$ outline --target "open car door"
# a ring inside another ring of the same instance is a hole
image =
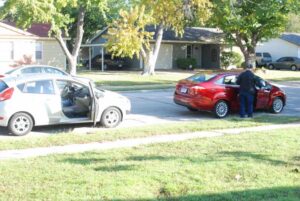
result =
[[[256,105],[255,109],[263,109],[267,108],[270,97],[271,85],[267,83],[267,82],[260,78],[259,81],[259,86],[255,87],[257,88]]]
[[[95,127],[97,123],[97,117],[99,113],[99,102],[98,97],[97,97],[94,89],[94,85],[92,81],[90,81],[89,84],[89,86],[91,94],[92,102],[91,117]]]

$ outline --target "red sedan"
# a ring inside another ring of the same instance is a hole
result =
[[[223,73],[214,75],[196,74],[181,81],[176,85],[176,89],[174,95],[174,103],[187,107],[190,111],[195,111],[199,110],[204,111],[211,111],[219,118],[223,118],[231,111],[235,112],[239,111],[239,102],[238,97],[239,89],[239,85],[236,84],[236,80],[239,73]],[[260,85],[263,87],[257,88],[254,108],[257,109],[265,109],[270,110],[274,113],[280,113],[283,109],[286,103],[286,96],[284,91],[260,78]]]

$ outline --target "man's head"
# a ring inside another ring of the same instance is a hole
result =
[[[245,69],[252,70],[253,70],[253,65],[251,64],[247,64],[247,68]]]

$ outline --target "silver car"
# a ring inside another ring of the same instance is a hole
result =
[[[20,76],[26,74],[54,74],[61,75],[70,76],[69,74],[59,68],[51,66],[43,65],[24,65],[24,66],[12,68],[9,70],[1,74],[0,77],[15,76]]]
[[[268,65],[269,69],[273,70],[274,69],[289,69],[295,71],[300,69],[300,59],[296,57],[283,57],[276,60],[278,61],[272,62]]]
[[[102,126],[110,128],[116,126],[125,118],[126,114],[130,111],[131,107],[130,101],[125,97],[119,94],[109,91],[96,89],[92,82],[69,76],[57,75],[34,75],[30,75],[14,77],[10,76],[0,80],[0,126],[7,127],[12,134],[19,136],[24,135],[30,132],[34,126],[58,124],[82,123],[93,122],[95,126],[99,121]]]

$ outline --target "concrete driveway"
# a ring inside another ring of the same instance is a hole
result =
[[[171,122],[186,121],[204,119],[214,119],[214,117],[211,113],[203,112],[189,112],[186,108],[173,103],[173,94],[174,90],[169,89],[167,90],[149,91],[127,92],[123,92],[122,94],[128,97],[131,101],[132,105],[132,109],[131,113],[123,123],[118,127],[130,127],[147,125]],[[280,115],[299,116],[300,118],[300,82],[290,82],[283,84],[276,84],[280,87],[285,90],[288,98],[287,104],[284,110]],[[61,133],[62,132],[73,132],[84,133],[93,132],[94,130],[105,129],[103,128],[92,128],[91,124],[82,124],[80,125],[69,125],[49,126],[36,128],[28,135],[23,137],[37,136]],[[3,128],[0,128],[0,138],[12,138],[15,136],[9,136],[7,130]],[[260,112],[255,115],[265,114],[264,112]],[[237,114],[233,114],[233,116],[237,116]]]

